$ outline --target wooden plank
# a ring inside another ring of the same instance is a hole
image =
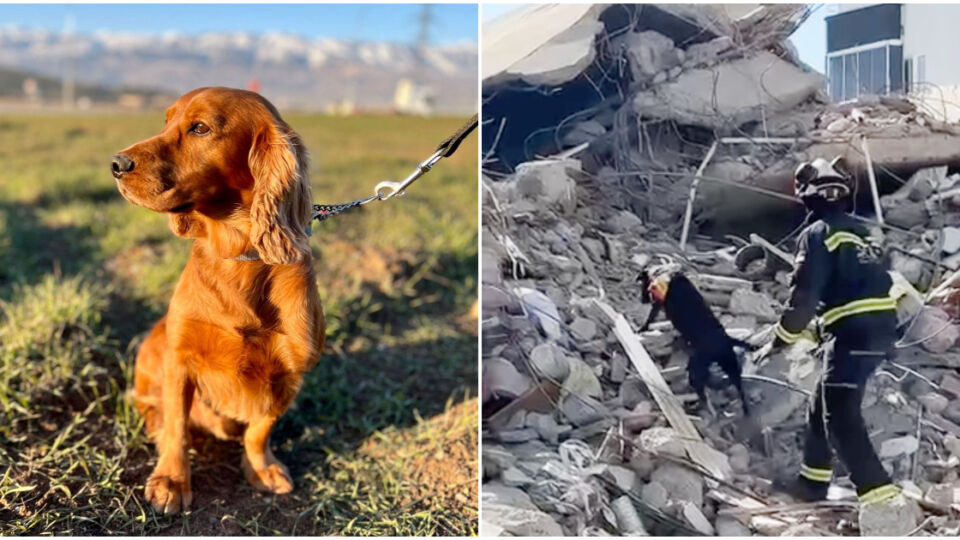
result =
[[[691,460],[702,467],[711,474],[722,479],[728,479],[733,475],[728,463],[723,454],[706,445],[696,428],[685,412],[681,402],[670,388],[659,369],[647,352],[623,315],[617,312],[608,304],[598,299],[594,299],[599,308],[610,318],[614,328],[614,332],[642,379],[653,395],[659,407],[671,426],[675,429]]]

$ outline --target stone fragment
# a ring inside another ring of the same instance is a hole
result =
[[[880,449],[878,454],[881,459],[890,459],[913,454],[919,447],[919,441],[912,435],[889,439],[881,443]]]
[[[915,322],[909,327],[903,339],[907,343],[920,342],[923,349],[936,354],[943,353],[953,347],[960,335],[960,328],[953,324],[949,315],[942,309],[935,307],[925,307],[917,317]]]
[[[589,319],[582,317],[577,317],[571,324],[569,328],[574,337],[581,341],[589,341],[593,339],[597,332],[597,326],[595,322]]]
[[[512,467],[503,471],[500,478],[504,485],[509,486],[507,487],[521,488],[533,483],[533,479],[516,467]]]
[[[584,440],[606,432],[617,423],[613,417],[606,417],[577,428],[570,431],[568,435],[569,439],[575,439]]]
[[[640,488],[642,483],[639,480],[636,472],[628,468],[616,465],[608,465],[604,473],[611,478],[621,490],[631,493],[639,494]]]
[[[616,517],[618,529],[622,536],[649,536],[641,521],[639,514],[630,497],[625,495],[611,501],[611,509]]]
[[[657,482],[665,488],[671,500],[689,502],[698,507],[703,504],[703,479],[699,474],[679,465],[672,463],[663,463],[651,474],[651,482]]]
[[[681,511],[685,519],[691,526],[702,534],[708,536],[713,536],[715,532],[714,528],[701,511],[699,506],[688,502],[682,502]]]
[[[771,298],[764,294],[744,289],[737,289],[731,295],[729,305],[729,310],[735,314],[754,316],[760,321],[767,322],[774,322],[778,320],[778,315],[772,306],[772,302]]]
[[[936,414],[941,414],[946,409],[950,402],[947,397],[935,392],[930,392],[920,396],[917,400],[923,405],[926,410]]]
[[[893,499],[882,503],[864,504],[859,505],[859,524],[861,536],[904,536],[915,529],[917,525],[918,510],[913,502],[899,495]]]
[[[635,81],[641,81],[653,77],[663,71],[678,65],[683,61],[684,55],[682,50],[675,48],[673,40],[655,31],[645,31],[643,32],[632,32],[623,36],[621,42],[625,48],[628,61]]]
[[[960,488],[955,484],[947,484],[936,484],[929,487],[925,495],[925,499],[944,507],[948,507],[954,504],[960,503]]]
[[[611,416],[609,409],[598,400],[588,396],[581,397],[577,395],[571,394],[562,402],[561,410],[565,417],[575,426],[583,426],[591,423],[603,418]]]
[[[523,287],[519,287],[515,291],[520,298],[526,309],[526,313],[536,321],[539,322],[542,329],[547,337],[555,341],[561,340],[562,335],[560,324],[561,320],[559,313],[556,306],[553,301],[542,292],[532,289]]]
[[[666,488],[660,483],[655,481],[652,481],[643,486],[641,493],[641,497],[644,502],[650,506],[657,509],[662,509],[666,507],[669,502],[669,495]]]
[[[686,451],[683,443],[673,428],[663,427],[653,427],[642,431],[637,439],[637,443],[642,450],[659,455],[667,455],[684,458],[686,457]]]
[[[888,223],[906,229],[910,229],[914,227],[926,224],[930,217],[925,205],[921,202],[904,201],[884,210],[884,220]]]
[[[527,416],[526,422],[528,427],[533,428],[540,436],[544,440],[554,445],[558,444],[560,435],[569,432],[572,428],[568,425],[561,425],[556,422],[553,414],[549,414],[530,412]]]
[[[743,444],[737,443],[729,448],[727,452],[729,463],[734,472],[741,473],[745,473],[749,471],[749,465],[750,461],[749,450]]]
[[[730,537],[745,537],[752,535],[751,529],[735,518],[728,516],[719,516],[716,520],[714,525],[716,529],[717,536]]]
[[[534,348],[530,353],[530,361],[537,374],[549,380],[554,381],[559,383],[565,380],[569,374],[570,368],[568,361],[561,349],[552,343],[541,343]]]
[[[517,165],[515,175],[515,186],[519,193],[526,198],[545,205],[557,204],[566,212],[570,212],[576,207],[576,184],[570,176],[570,171],[581,171],[581,161],[574,159],[552,159],[527,162]]]
[[[622,354],[618,352],[612,356],[610,363],[610,370],[609,377],[612,382],[617,383],[621,383],[626,379],[627,365],[627,358]]]
[[[504,470],[513,466],[516,462],[516,458],[512,453],[508,452],[504,446],[498,444],[485,442],[481,447],[481,452],[484,475],[488,477],[496,477]]]
[[[480,536],[487,536],[492,535],[495,529],[505,531],[511,535],[528,537],[539,536],[557,537],[564,535],[564,531],[557,521],[548,514],[536,509],[517,508],[512,506],[495,503],[484,503],[482,504],[483,512],[483,522],[487,525],[488,529],[481,528]]]
[[[523,428],[519,429],[505,430],[497,432],[498,439],[502,442],[507,443],[519,443],[533,440],[538,438],[538,434],[535,430],[528,428]]]
[[[499,357],[486,359],[483,363],[483,381],[487,391],[501,396],[514,397],[522,395],[530,386],[531,382],[529,378],[519,372],[511,362]]]

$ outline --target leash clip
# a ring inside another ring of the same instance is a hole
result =
[[[404,195],[406,188],[421,176],[430,171],[435,164],[443,157],[443,150],[438,150],[424,161],[420,163],[414,171],[401,182],[389,181],[382,181],[375,186],[375,192],[374,196],[380,200],[387,200],[396,195]]]

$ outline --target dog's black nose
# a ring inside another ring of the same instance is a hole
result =
[[[111,164],[112,175],[117,179],[119,179],[125,174],[132,171],[135,165],[134,161],[124,154],[118,154],[113,156]]]

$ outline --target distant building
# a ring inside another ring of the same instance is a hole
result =
[[[130,109],[143,109],[146,104],[146,98],[142,94],[128,93],[123,93],[118,98],[117,103],[120,107]]]
[[[403,78],[396,84],[394,99],[394,107],[396,111],[402,114],[421,115],[429,115],[434,112],[435,104],[435,94],[431,88],[417,84],[407,78]]]
[[[826,17],[827,48],[826,61],[829,93],[834,101],[850,100],[862,95],[907,94],[923,105],[927,113],[949,120],[960,120],[960,63],[954,55],[958,21],[960,21],[960,4],[842,4],[834,7],[836,13]]]

